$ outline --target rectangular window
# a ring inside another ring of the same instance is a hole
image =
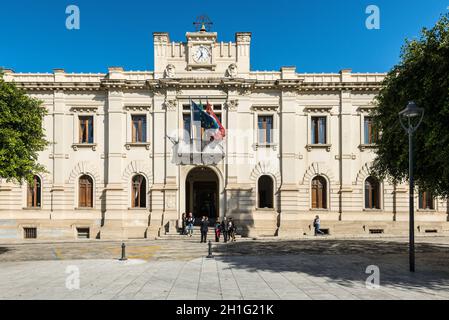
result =
[[[371,117],[365,117],[364,120],[364,144],[375,144],[377,139],[377,136],[374,130],[373,125],[373,121]]]
[[[133,115],[132,118],[132,142],[135,143],[146,143],[147,141],[147,119],[146,115]]]
[[[83,117],[79,117],[79,143],[86,144],[93,144],[94,142],[94,133],[93,120],[93,116],[81,116]]]
[[[272,131],[273,129],[273,117],[271,116],[259,116],[258,119],[258,129],[259,135],[258,140],[260,144],[269,144],[273,143]]]
[[[419,209],[426,210],[434,210],[434,198],[432,194],[430,192],[426,191],[420,191],[419,194]]]
[[[327,142],[326,133],[327,135],[326,121],[326,117],[312,117],[311,120],[312,124],[311,141],[312,144],[326,144]]]
[[[189,143],[190,143],[191,127],[191,115],[189,114],[183,114],[183,126],[184,142]]]
[[[37,239],[37,229],[35,228],[24,228],[24,238],[27,239]]]

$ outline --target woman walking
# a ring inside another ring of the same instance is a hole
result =
[[[192,213],[189,213],[186,223],[187,225],[188,234],[191,238],[193,235],[193,228],[195,219],[193,217]]]

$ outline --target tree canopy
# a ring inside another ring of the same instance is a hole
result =
[[[0,69],[0,177],[10,181],[21,182],[25,180],[32,181],[34,175],[40,172],[45,172],[45,168],[38,162],[38,152],[43,151],[49,143],[45,139],[45,134],[42,123],[43,119],[46,114],[46,109],[41,106],[42,102],[36,99],[31,98],[22,90],[18,88],[15,84],[4,81]]]
[[[402,182],[409,180],[408,145],[408,136],[400,124],[398,114],[402,110],[407,106],[408,101],[415,101],[417,105],[425,110],[423,122],[414,135],[414,175],[417,186],[434,194],[445,198],[449,197],[449,15],[445,14],[431,29],[423,29],[419,39],[407,40],[401,51],[401,60],[387,75],[380,93],[377,97],[377,108],[373,111],[374,129],[381,133],[377,143],[378,148],[377,155],[372,169],[378,177],[390,179],[393,183]]]

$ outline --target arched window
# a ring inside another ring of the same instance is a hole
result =
[[[261,208],[274,208],[274,203],[273,199],[274,195],[274,182],[272,178],[270,176],[264,175],[259,178],[258,183],[258,207]]]
[[[87,175],[84,175],[80,177],[79,182],[79,207],[84,208],[92,208],[93,206],[93,181],[91,177]]]
[[[141,175],[137,175],[133,177],[132,182],[132,208],[146,208],[146,179]]]
[[[315,209],[327,209],[327,184],[326,179],[320,176],[316,176],[312,181],[312,208]]]
[[[428,210],[434,210],[434,198],[431,192],[420,190],[419,195],[419,209]]]
[[[42,188],[41,184],[41,180],[38,176],[34,176],[33,180],[33,184],[29,184],[28,186],[27,193],[27,207],[32,208],[40,208],[41,206],[41,188]]]
[[[380,209],[379,188],[379,184],[378,180],[372,177],[368,177],[365,181],[365,208],[368,209]]]

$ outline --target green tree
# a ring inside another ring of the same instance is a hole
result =
[[[38,152],[43,151],[49,143],[45,139],[45,134],[42,123],[45,115],[47,114],[46,109],[41,106],[42,102],[27,96],[25,92],[17,87],[14,83],[4,81],[0,69],[0,177],[9,181],[22,182],[25,180],[31,182],[35,174],[41,172],[46,172],[45,168],[37,162],[38,158]]]
[[[377,107],[373,112],[375,130],[382,133],[378,141],[377,157],[374,162],[373,169],[376,175],[382,178],[387,178],[394,183],[408,181],[408,136],[399,123],[398,112],[405,108],[408,102],[412,100],[420,107],[426,111],[422,124],[414,135],[414,148],[415,162],[414,173],[416,185],[437,195],[447,198],[449,194],[449,14],[443,15],[433,28],[429,29],[424,28],[419,39],[406,41],[401,53],[401,61],[388,74],[383,84],[383,88],[377,98]]]

